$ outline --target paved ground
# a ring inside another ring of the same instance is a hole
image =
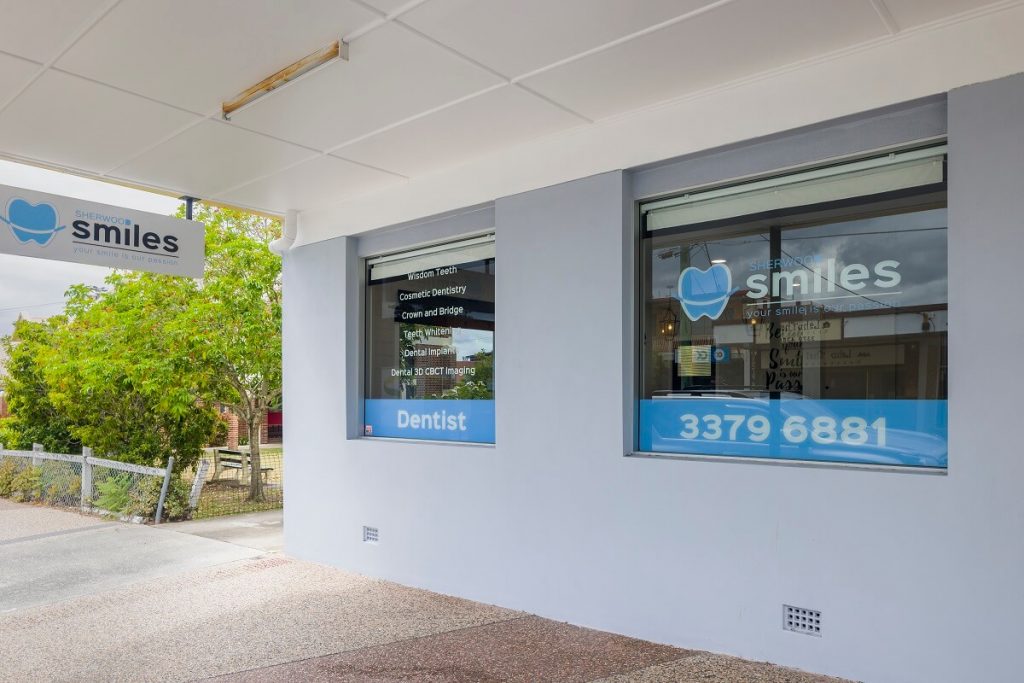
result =
[[[95,518],[0,502],[0,681],[346,681],[364,683],[417,682],[421,683],[560,682],[648,683],[724,681],[798,683],[837,681],[789,669],[679,649],[549,621],[531,615],[374,580],[265,551],[280,546],[280,515],[257,513],[226,520],[146,527],[96,522]]]

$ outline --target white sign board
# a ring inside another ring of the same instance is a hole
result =
[[[205,240],[203,223],[95,203],[62,196],[0,185],[0,253],[191,277],[201,277],[203,273]]]

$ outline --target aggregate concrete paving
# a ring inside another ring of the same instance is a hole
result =
[[[507,609],[418,590],[263,551],[263,547],[278,547],[280,531],[273,514],[154,528],[109,523],[97,526],[95,519],[57,511],[5,504],[0,513],[20,512],[22,518],[61,513],[77,519],[20,520],[17,529],[5,528],[8,539],[0,544],[0,681],[347,681],[372,683],[569,682],[637,683],[688,682],[839,683],[834,679],[784,668],[666,646],[563,624]]]

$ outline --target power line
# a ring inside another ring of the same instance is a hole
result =
[[[18,306],[0,309],[0,312],[4,312],[17,311],[56,305],[66,303],[62,299],[61,301],[28,305],[22,306]]]

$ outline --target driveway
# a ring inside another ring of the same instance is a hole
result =
[[[401,586],[286,557],[273,550],[280,548],[280,513],[265,513],[154,527],[126,525],[56,510],[0,502],[0,681],[315,681],[456,683],[564,681],[568,682],[753,681],[799,683],[838,681],[790,669],[675,648],[550,621],[532,615]]]

